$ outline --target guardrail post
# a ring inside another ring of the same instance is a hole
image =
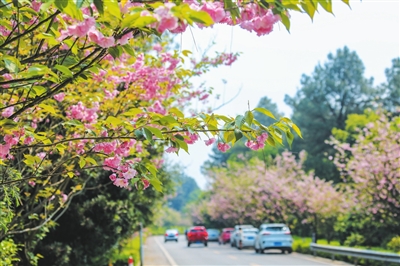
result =
[[[332,254],[331,257],[332,261],[336,260],[335,259],[335,254]]]

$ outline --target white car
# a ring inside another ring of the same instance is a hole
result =
[[[293,238],[292,238],[290,230],[288,226],[284,224],[274,223],[276,224],[261,224],[260,229],[255,241],[254,246],[256,253],[262,253],[268,249],[276,249],[281,250],[282,253],[288,252],[290,254],[292,251]]]
[[[236,239],[239,238],[240,230],[241,229],[243,230],[245,228],[256,228],[252,225],[236,225],[234,226],[234,230],[230,235],[230,239],[231,247],[236,247]]]
[[[164,242],[171,241],[179,242],[178,241],[178,239],[179,233],[177,229],[168,229],[170,230],[166,230],[164,237]]]
[[[243,228],[241,234],[239,230],[237,238],[236,236],[235,239],[235,245],[239,250],[243,248],[250,247],[254,247],[255,240],[258,232],[258,229],[256,228]]]

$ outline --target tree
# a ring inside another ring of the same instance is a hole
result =
[[[357,201],[358,210],[356,213],[364,220],[375,221],[386,234],[382,233],[369,240],[375,244],[381,244],[384,239],[388,237],[388,232],[397,232],[400,228],[399,218],[400,214],[400,186],[399,182],[400,174],[400,160],[399,156],[400,148],[400,132],[399,128],[400,118],[398,115],[391,115],[378,110],[375,116],[369,115],[373,119],[364,126],[360,127],[354,144],[352,144],[334,139],[330,142],[334,147],[337,152],[334,159],[335,164],[338,168],[344,181],[352,190]],[[371,227],[371,223],[362,222],[366,225],[362,229]],[[365,229],[362,234],[370,234]],[[368,118],[368,113],[363,118]]]
[[[392,60],[392,64],[391,68],[386,69],[385,71],[387,82],[383,84],[382,85],[383,92],[385,96],[383,100],[383,107],[388,110],[392,112],[396,112],[400,105],[400,58],[396,58]]]
[[[337,182],[340,181],[339,175],[331,161],[327,159],[329,155],[333,155],[334,151],[325,141],[329,139],[333,128],[344,129],[346,120],[349,114],[357,113],[361,113],[367,108],[376,106],[375,99],[377,91],[372,88],[372,79],[366,79],[364,76],[364,66],[357,54],[346,47],[342,49],[338,49],[335,55],[329,53],[328,60],[324,65],[317,65],[311,76],[303,75],[301,81],[301,87],[294,97],[285,96],[285,101],[293,110],[293,114],[292,119],[298,123],[302,129],[304,139],[297,142],[293,145],[293,152],[298,152],[305,149],[309,155],[305,164],[307,170],[314,169],[317,176]]]
[[[198,193],[200,192],[200,188],[198,186],[196,182],[193,178],[188,176],[183,173],[182,174],[176,177],[172,178],[174,183],[174,188],[175,192],[172,197],[168,199],[168,206],[169,206],[177,211],[183,211],[185,205],[195,198]]]
[[[344,192],[331,183],[317,177],[311,172],[307,173],[302,169],[305,158],[305,152],[301,153],[300,160],[296,161],[295,156],[289,152],[284,152],[273,160],[273,164],[267,166],[256,158],[250,161],[244,161],[240,163],[230,163],[227,168],[217,167],[210,169],[209,175],[213,180],[210,195],[204,202],[200,203],[200,216],[210,216],[211,220],[226,225],[249,223],[257,226],[264,222],[287,223],[293,231],[303,235],[308,230],[320,233],[330,240],[334,237],[334,226],[338,215],[346,213],[351,205],[351,197],[346,196]]]

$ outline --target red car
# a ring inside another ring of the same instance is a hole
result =
[[[188,242],[187,246],[190,247],[191,244],[194,243],[201,243],[205,245],[207,248],[208,234],[205,227],[203,226],[196,226],[191,228],[190,229],[187,233],[187,238]]]
[[[218,241],[220,245],[223,244],[229,243],[230,241],[230,235],[234,230],[234,228],[223,228],[222,232],[219,237],[219,240]]]

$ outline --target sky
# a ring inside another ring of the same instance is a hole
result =
[[[206,52],[211,56],[215,51],[226,52],[241,52],[238,60],[231,67],[224,66],[213,70],[194,83],[205,82],[209,86],[214,88],[214,95],[221,95],[219,100],[210,100],[210,106],[216,107],[234,98],[230,103],[214,112],[221,114],[235,116],[255,107],[261,97],[267,96],[278,105],[278,109],[290,118],[291,108],[284,103],[285,94],[293,96],[300,87],[300,81],[302,74],[310,75],[317,64],[325,64],[328,53],[335,53],[337,49],[347,46],[351,50],[356,52],[363,62],[365,67],[365,78],[374,77],[375,85],[380,84],[385,81],[384,70],[390,67],[392,59],[400,56],[400,0],[376,0],[350,1],[351,8],[338,0],[333,0],[333,15],[322,10],[315,14],[313,22],[306,14],[291,13],[291,26],[289,34],[281,23],[275,24],[274,31],[267,35],[261,37],[237,27],[231,27],[223,25],[217,25],[210,29],[193,28],[178,36],[182,50],[191,50],[195,56],[200,56],[213,43],[215,44]],[[199,141],[189,148],[190,155],[182,151],[178,154],[167,155],[167,161],[179,163],[185,168],[185,173],[195,179],[201,189],[206,189],[210,182],[201,173],[200,168],[211,152],[211,147],[205,146],[203,141]]]

